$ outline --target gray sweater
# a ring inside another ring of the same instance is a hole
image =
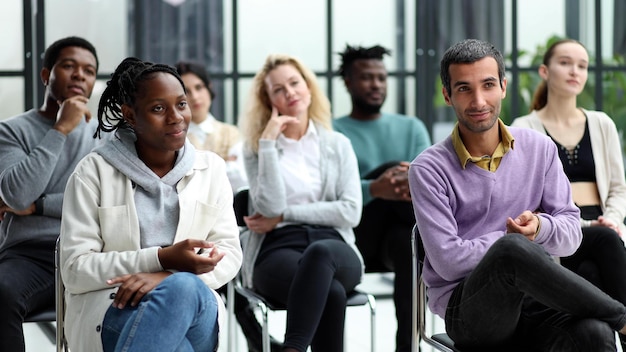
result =
[[[258,154],[246,147],[244,151],[245,166],[250,185],[250,214],[257,212],[268,217],[274,217],[282,214],[284,221],[292,223],[310,224],[334,227],[363,262],[355,243],[355,238],[352,228],[359,225],[362,207],[362,198],[357,161],[350,141],[343,135],[316,125],[319,134],[320,152],[320,172],[322,180],[322,201],[313,203],[287,206],[285,189],[279,166],[280,152],[274,140],[260,140]],[[252,272],[264,235],[246,231],[241,238],[244,251],[244,258],[242,268],[242,280],[247,287],[252,287]]]
[[[46,195],[43,205],[44,215],[16,216],[8,212],[0,224],[0,253],[7,249],[20,243],[33,240],[54,242],[60,231],[60,221],[63,195],[67,180],[78,162],[92,149],[96,142],[93,136],[96,127],[94,119],[89,125],[83,121],[67,136],[53,129],[54,120],[45,118],[34,109],[0,122],[0,198],[12,209],[26,209],[42,195]]]

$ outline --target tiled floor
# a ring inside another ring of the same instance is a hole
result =
[[[357,352],[370,351],[370,317],[368,307],[348,307],[346,318],[346,352]],[[393,301],[389,298],[379,298],[376,303],[376,352],[393,352],[395,348],[395,336],[396,324]],[[55,347],[42,332],[36,324],[29,323],[24,325],[26,340],[26,352],[55,352]],[[373,274],[367,274],[361,287],[366,291],[376,295],[381,294],[388,297],[392,290],[390,277]],[[271,312],[269,316],[270,330],[273,336],[279,338],[283,336],[284,330],[284,312]],[[238,332],[238,336],[233,349],[229,351],[225,341],[220,347],[220,352],[247,352],[246,343],[242,333]]]

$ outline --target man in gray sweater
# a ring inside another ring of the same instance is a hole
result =
[[[70,37],[58,40],[46,49],[40,75],[45,88],[44,102],[39,109],[34,109],[0,122],[0,318],[0,351],[25,351],[22,322],[29,313],[53,307],[55,294],[54,265],[54,246],[60,230],[62,199],[67,180],[77,164],[95,145],[94,133],[96,124],[90,123],[91,114],[87,106],[96,78],[98,63],[96,51],[92,44],[82,38]]]

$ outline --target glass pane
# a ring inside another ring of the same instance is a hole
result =
[[[0,78],[0,106],[2,106],[2,112],[0,115],[0,121],[23,112],[24,112],[24,79],[21,77],[8,77],[6,78]]]
[[[333,118],[342,117],[350,114],[351,110],[351,100],[350,96],[347,91],[342,78],[340,77],[334,77],[332,81],[333,89],[332,106]]]
[[[0,51],[0,70],[22,70],[24,66],[24,60],[23,56],[24,48],[23,44],[24,40],[23,33],[23,1],[3,1],[2,6],[2,11],[0,11],[0,23],[2,23],[2,31],[0,31],[0,39],[3,48]]]
[[[367,0],[337,0],[333,2],[333,31],[332,35],[333,41],[333,70],[337,70],[340,64],[340,58],[336,53],[343,51],[347,45],[369,47],[378,44],[392,50],[392,59],[397,50],[395,36],[396,29],[395,10],[395,1]],[[396,69],[395,60],[391,59],[386,63],[388,70],[392,71]]]
[[[387,88],[386,97],[383,107],[382,105],[381,111],[385,112],[394,113],[399,113],[398,102],[398,78],[390,76],[387,79]]]
[[[416,46],[415,48],[416,40],[416,13],[416,1],[405,1],[404,18],[406,30],[404,34],[405,34],[405,45],[406,49],[405,54],[405,58],[406,70],[415,70],[415,54]]]
[[[238,18],[239,30],[238,63],[240,72],[256,72],[262,64],[266,56],[273,53],[283,53],[295,56],[302,60],[309,68],[315,71],[326,71],[326,20],[326,9],[325,2],[319,1],[297,0],[275,0],[269,1],[247,0],[238,0]]]
[[[604,64],[612,66],[626,66],[626,23],[623,19],[624,12],[626,11],[626,2],[619,0],[606,0],[601,2],[602,8],[602,19],[601,28],[603,41],[602,45],[603,51],[602,55]]]
[[[108,80],[97,80],[94,85],[93,91],[88,103],[88,107],[92,114],[92,118],[97,119],[97,114],[99,101],[102,94],[106,86]]]
[[[563,37],[566,33],[565,6],[565,0],[555,0],[551,1],[539,0],[525,0],[523,1],[518,1],[518,50],[520,54],[518,65],[523,66],[531,65],[532,57],[532,53],[536,53],[539,46],[544,46],[550,37],[555,36]],[[511,53],[510,42],[508,40],[504,54],[506,55]],[[536,10],[541,8],[541,12]]]
[[[405,98],[406,110],[406,114],[410,116],[417,116],[416,110],[416,106],[417,98],[415,88],[415,77],[411,76],[407,76],[405,79],[405,84],[406,94]],[[426,120],[421,120],[424,121]]]
[[[222,90],[217,92],[223,99],[224,106],[223,107],[223,116],[221,116],[224,122],[230,123],[236,125],[237,123],[237,116],[234,116],[234,109],[235,103],[233,93],[233,79],[224,79],[222,82]]]
[[[253,79],[251,78],[241,78],[237,81],[238,89],[238,112],[239,110],[238,117],[238,123],[245,118],[245,110],[247,106],[248,98],[250,97]]]
[[[224,49],[223,56],[224,72],[231,72],[233,69],[233,45],[234,41],[233,32],[233,22],[232,1],[224,2],[223,11],[223,51]]]
[[[58,39],[73,35],[79,35],[90,41],[96,48],[100,64],[99,73],[113,72],[119,63],[127,56],[128,39],[128,27],[127,0],[88,1],[66,0],[46,0],[45,5],[46,27],[46,46]]]
[[[626,149],[626,142],[624,139],[626,135],[626,71],[624,70],[617,71],[605,72],[602,77],[603,92],[602,99],[603,106],[602,104],[601,110],[605,112],[613,119],[622,138],[622,147]],[[597,109],[600,107],[592,105],[590,101],[588,107]],[[587,85],[588,87],[595,83],[588,81]],[[589,91],[586,88],[585,92]],[[586,106],[581,103],[581,106]]]

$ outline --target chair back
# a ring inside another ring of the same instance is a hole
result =
[[[234,210],[238,226],[245,227],[246,225],[243,217],[248,215],[249,209],[249,188],[243,188],[236,192],[234,196],[233,203]]]

